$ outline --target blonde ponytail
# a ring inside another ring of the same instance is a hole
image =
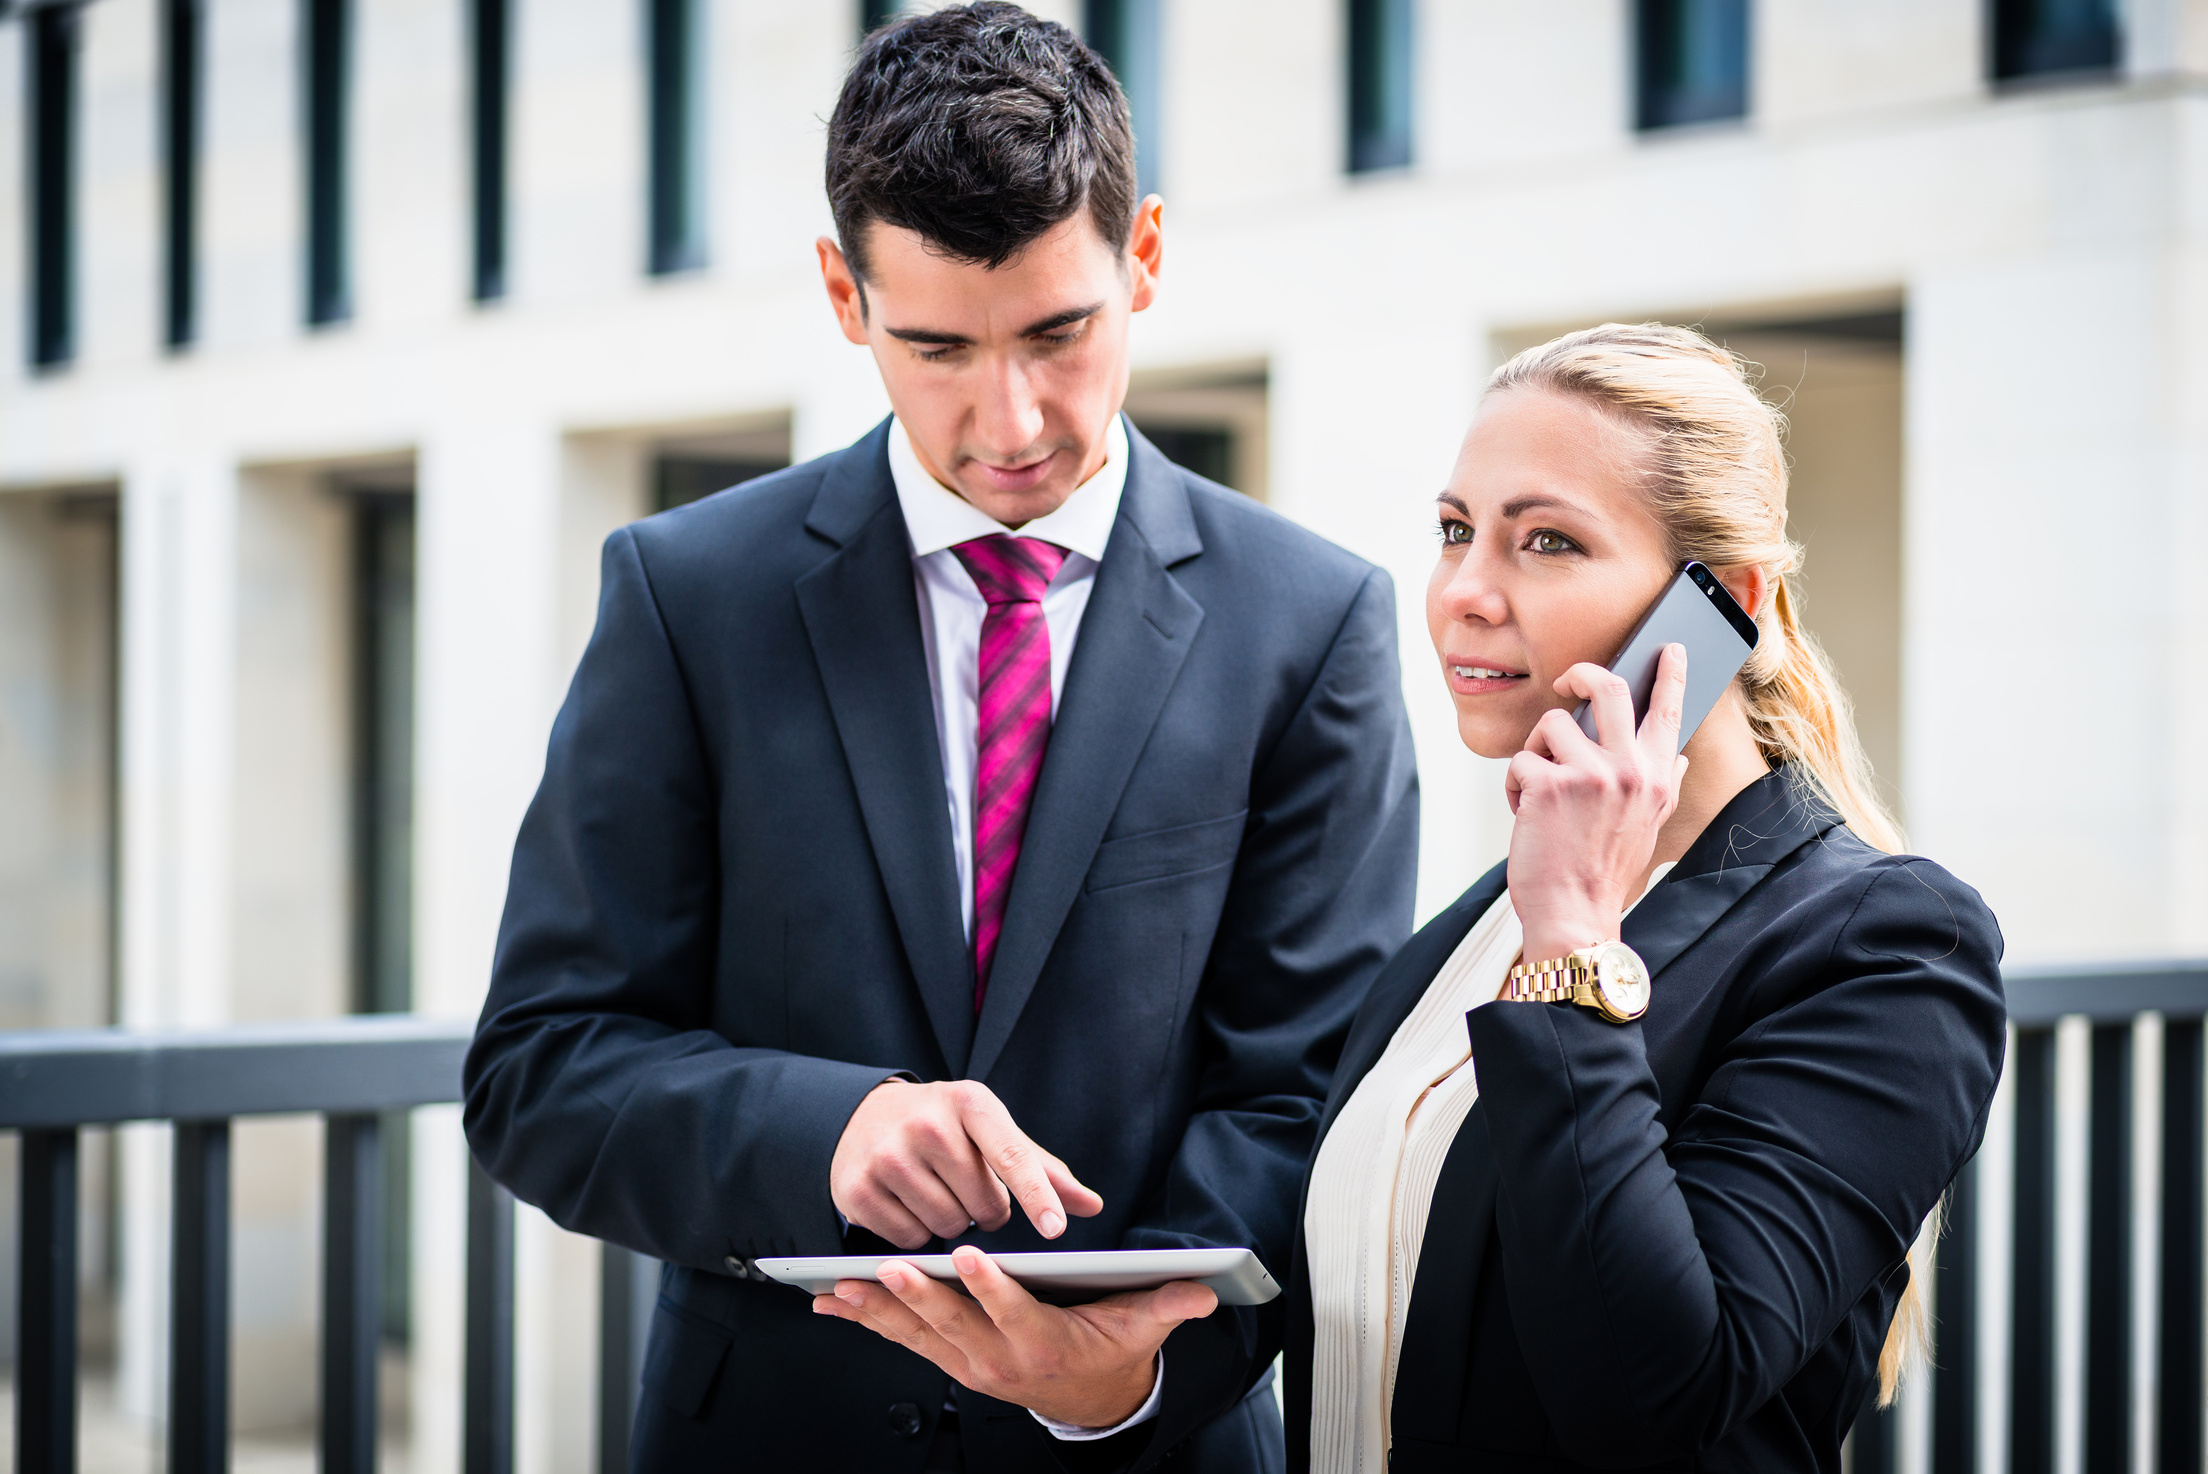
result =
[[[1784,416],[1755,393],[1745,361],[1692,330],[1654,323],[1612,324],[1569,334],[1518,354],[1494,373],[1485,392],[1528,389],[1571,395],[1605,410],[1649,437],[1648,488],[1676,561],[1698,560],[1721,572],[1757,565],[1765,571],[1771,592],[1756,615],[1760,641],[1739,675],[1748,722],[1767,761],[1785,769],[1798,787],[1839,814],[1859,839],[1891,854],[1905,845],[1899,824],[1879,797],[1846,695],[1827,656],[1800,622],[1790,580],[1800,569],[1801,548],[1786,536],[1787,469],[1782,448]],[[1891,1404],[1906,1373],[1923,1357],[1929,1333],[1925,1296],[1941,1215],[1936,1205],[1909,1251],[1911,1274],[1879,1358],[1880,1406]]]

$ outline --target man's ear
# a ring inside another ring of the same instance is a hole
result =
[[[856,278],[838,244],[829,236],[820,236],[816,244],[824,285],[842,331],[850,343],[863,346],[868,344],[866,299],[863,286]]]
[[[1132,273],[1131,310],[1139,312],[1146,309],[1155,299],[1162,266],[1162,198],[1156,194],[1145,198],[1137,210],[1129,242],[1129,256]]]

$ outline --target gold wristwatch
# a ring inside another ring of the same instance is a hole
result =
[[[1637,953],[1621,942],[1608,942],[1575,950],[1565,956],[1512,967],[1508,979],[1509,996],[1518,1001],[1569,1002],[1595,1010],[1604,1020],[1623,1024],[1644,1015],[1651,999],[1651,982],[1645,965]]]

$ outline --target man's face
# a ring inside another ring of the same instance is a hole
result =
[[[1125,255],[1105,244],[1085,207],[996,269],[935,254],[917,233],[876,222],[867,227],[868,270],[862,296],[836,243],[824,237],[818,245],[825,284],[847,339],[871,348],[891,403],[925,469],[1000,524],[1014,528],[1055,511],[1104,461],[1106,430],[1126,395],[1129,317],[1153,301],[1161,255],[1161,204],[1154,196],[1143,203]]]

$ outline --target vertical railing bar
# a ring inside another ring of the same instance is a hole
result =
[[[601,1244],[597,1474],[628,1474],[628,1448],[634,1412],[633,1394],[639,1349],[633,1344],[635,1319],[633,1301],[635,1297],[634,1254],[618,1245]]]
[[[24,1131],[20,1145],[20,1213],[16,1391],[15,1468],[22,1474],[74,1474],[76,1459],[78,1290],[79,1138],[75,1128]]]
[[[2055,1030],[2035,1026],[2017,1031],[2012,1319],[2010,1467],[2014,1474],[2052,1474],[2054,1379]]]
[[[382,1218],[379,1119],[376,1115],[338,1115],[327,1118],[326,1133],[320,1446],[322,1474],[375,1474],[378,1403],[378,1357],[381,1323]]]
[[[656,1300],[661,1267],[659,1260],[603,1243],[601,1263],[598,1454],[597,1474],[626,1474],[651,1316]]]
[[[513,1331],[514,1287],[514,1200],[471,1158],[469,1165],[463,1416],[463,1474],[512,1474],[514,1447],[514,1354]]]
[[[226,1120],[178,1122],[175,1127],[170,1387],[167,1468],[170,1474],[225,1474],[228,1468],[230,1188],[230,1123]]]
[[[2163,1474],[2196,1474],[2203,1468],[2203,1235],[2204,1229],[2203,1174],[2203,1021],[2168,1019],[2164,1031],[2161,1260],[2158,1353],[2157,1469]]]
[[[2131,1061],[2132,1023],[2095,1025],[2092,1034],[2092,1054],[2089,1188],[2085,1459],[2087,1468],[2120,1471],[2129,1468],[2131,1351]]]
[[[1933,1336],[1934,1416],[1932,1467],[1936,1474],[1975,1474],[1977,1417],[1977,1233],[1978,1165],[1974,1160],[1964,1165],[1948,1193],[1943,1235],[1938,1247]]]

